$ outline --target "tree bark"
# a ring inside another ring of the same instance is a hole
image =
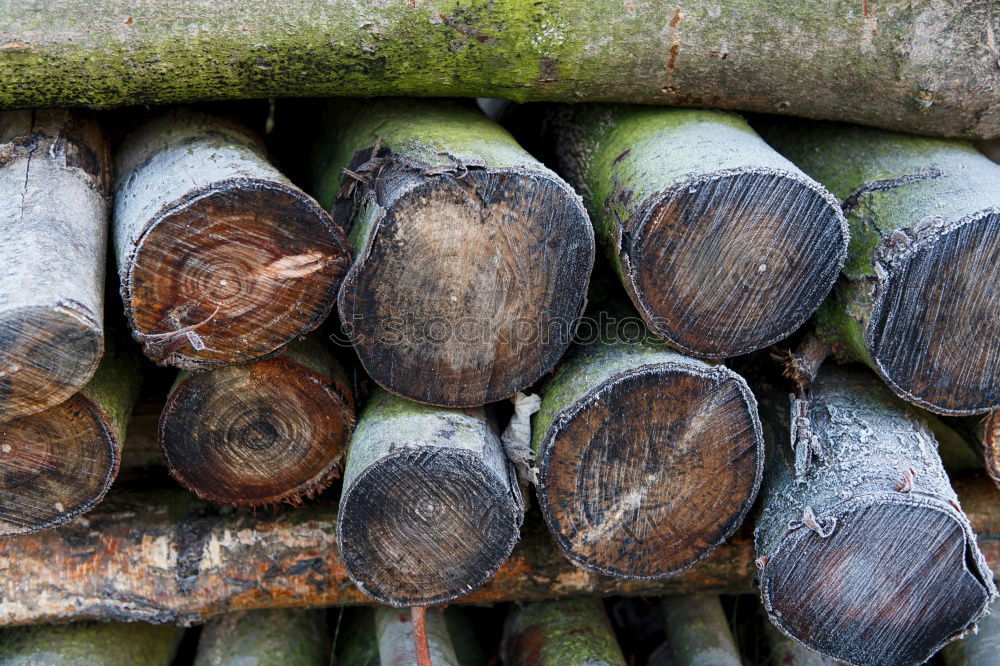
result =
[[[410,666],[416,662],[411,614],[410,609],[377,608],[361,610],[347,628],[342,646],[337,655],[337,663],[341,666]],[[456,656],[442,610],[430,607],[426,612],[426,629],[431,662],[435,666],[459,666],[460,662]]]
[[[563,664],[586,664],[590,666],[625,666],[625,661],[601,600],[593,598],[580,598],[549,601],[540,601],[512,607],[505,621],[501,646],[501,656],[505,666],[557,666]]]
[[[1000,291],[991,288],[1000,278],[1000,168],[966,143],[936,140],[854,127],[799,123],[764,127],[764,137],[840,198],[853,234],[842,281],[819,314],[820,333],[831,341],[841,358],[866,362],[904,399],[941,414],[981,413],[1000,407],[1000,325],[995,314],[1000,306]]]
[[[0,536],[24,534],[52,528],[90,510],[101,501],[117,476],[126,426],[141,385],[138,354],[128,345],[116,342],[110,335],[102,345],[105,350],[97,370],[85,387],[62,403],[44,411],[0,424],[0,461],[4,467],[0,479]]]
[[[255,359],[274,352],[294,338],[319,326],[331,309],[339,280],[349,263],[349,251],[343,232],[323,209],[268,163],[261,138],[234,120],[175,108],[142,124],[127,136],[116,158],[114,230],[122,297],[133,334],[153,361],[189,369]]]
[[[673,657],[674,666],[741,666],[741,659],[718,597],[714,595],[695,594],[697,595],[665,597],[662,602],[665,629]]]
[[[844,120],[924,133],[988,137],[1000,134],[1000,77],[989,49],[1000,17],[994,3],[971,0],[946,4],[923,0],[805,2],[790,13],[785,2],[720,0],[707,6],[696,0],[680,0],[669,5],[650,0],[553,0],[542,5],[526,1],[464,3],[448,0],[379,5],[291,0],[263,7],[249,1],[205,4],[194,0],[166,0],[153,4],[114,0],[89,5],[75,0],[50,0],[45,3],[6,2],[0,20],[0,106],[119,105],[280,96],[385,95],[504,97],[520,101],[613,101],[738,109]]]
[[[474,108],[451,103],[386,100],[331,104],[323,111],[322,129],[313,160],[314,193],[346,227],[354,222],[350,237],[358,254],[338,294],[338,310],[362,363],[373,379],[387,390],[419,402],[450,407],[476,406],[507,398],[547,373],[567,348],[582,308],[594,256],[593,232],[579,198],[566,183],[519,147],[509,134]]]
[[[48,666],[77,666],[84,664],[91,666],[171,666],[183,633],[178,627],[158,626],[139,622],[124,623],[81,622],[67,625],[29,626],[0,629],[0,649],[5,666],[34,666],[40,664]]]
[[[91,380],[103,352],[104,281],[107,245],[109,156],[107,139],[93,114],[68,109],[0,112],[0,229],[0,364],[0,422],[37,413],[65,401]]]
[[[757,391],[771,455],[766,472],[764,503],[755,534],[762,602],[773,624],[809,648],[850,664],[920,664],[944,645],[974,625],[996,593],[993,576],[941,464],[931,429],[870,375],[856,370],[826,368],[811,386],[811,402],[796,400],[790,409],[772,387]]]
[[[770,659],[768,663],[774,666],[841,666],[840,662],[808,649],[783,633],[765,618],[763,625],[770,651]]]
[[[942,655],[945,666],[994,666],[1000,653],[1000,610],[995,603],[991,613],[979,621],[977,632],[973,634],[968,634],[961,640],[953,642],[944,648]]]
[[[341,465],[354,422],[354,397],[345,371],[319,339],[295,340],[276,357],[194,373],[181,372],[160,415],[159,438],[165,459],[174,478],[200,498],[232,506],[260,506],[282,502],[296,504],[321,492],[340,474]]]
[[[825,189],[772,149],[736,114],[694,109],[675,110],[613,105],[546,107],[542,142],[550,144],[556,169],[581,193],[610,262],[650,329],[677,349],[696,356],[716,359],[748,353],[779,341],[800,327],[828,295],[844,261],[848,243],[847,227],[836,201]],[[540,110],[528,106],[519,110],[537,127]]]
[[[742,377],[722,366],[715,367],[670,350],[656,342],[629,342],[624,337],[630,327],[642,331],[638,318],[616,320],[619,339],[580,345],[541,388],[542,404],[533,421],[532,446],[539,470],[537,488],[540,508],[557,544],[575,565],[603,574],[643,580],[675,575],[703,558],[739,528],[754,502],[763,474],[763,442],[754,398]]]
[[[305,610],[301,609],[273,609],[230,613],[213,619],[206,623],[200,636],[194,666],[239,666],[250,664],[257,666],[328,666],[331,662],[331,648],[326,619],[326,609]]]

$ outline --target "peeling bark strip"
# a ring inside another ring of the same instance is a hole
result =
[[[544,401],[533,422],[533,447],[539,470],[538,495],[540,508],[558,545],[574,564],[607,575],[644,579],[671,576],[691,566],[732,535],[747,516],[759,488],[763,470],[763,442],[754,399],[742,377],[722,366],[714,367],[660,346],[614,342],[585,345],[566,361],[540,390]]]
[[[741,666],[742,662],[719,598],[714,595],[696,594],[698,595],[665,597],[662,602],[665,630],[675,666]],[[775,665],[783,662],[773,661]]]
[[[240,664],[252,664],[256,666],[328,666],[331,662],[331,645],[324,609],[275,609],[230,613],[213,619],[206,623],[200,636],[194,666],[236,666]]]
[[[6,666],[17,666],[86,664],[90,666],[170,666],[184,631],[175,627],[150,625],[145,623],[115,623],[83,622],[74,624],[45,626],[31,626],[0,629],[0,653]]]
[[[52,528],[90,510],[102,500],[118,473],[126,425],[138,395],[141,382],[138,353],[128,346],[117,344],[109,337],[103,357],[93,377],[81,390],[60,404],[44,411],[0,424],[0,536],[24,534]]]
[[[93,114],[69,110],[0,112],[0,270],[0,422],[39,412],[66,400],[88,382],[96,370],[103,351],[103,319],[108,211],[107,201],[109,162],[107,141]]]
[[[562,174],[580,191],[617,274],[651,330],[677,349],[701,357],[718,359],[747,353],[786,338],[810,317],[832,288],[847,253],[848,232],[834,197],[768,146],[738,115],[704,110],[674,110],[598,105],[550,107],[545,132],[554,144],[554,160]]]
[[[534,602],[511,608],[504,625],[500,651],[504,666],[558,666],[566,664],[585,664],[589,666],[625,666],[625,661],[601,600],[593,598],[571,599]]]
[[[808,649],[783,633],[767,619],[763,620],[764,630],[770,650],[770,664],[777,666],[840,666],[841,662],[829,658],[823,655]]]
[[[482,409],[453,410],[424,406],[376,389],[361,416],[349,448],[338,519],[338,541],[345,568],[362,592],[379,602],[399,607],[444,603],[468,593],[485,583],[506,560],[518,539],[524,509],[514,469],[505,458],[496,430]]]
[[[861,0],[810,2],[790,13],[785,1],[677,0],[667,5],[650,0],[550,0],[542,4],[529,0],[428,0],[386,3],[286,1],[264,5],[248,1],[205,3],[198,0],[163,0],[159,2],[50,0],[40,10],[38,3],[6,2],[0,16],[0,106],[117,105],[281,96],[390,95],[504,97],[519,101],[610,101],[717,107],[851,121],[931,134],[989,137],[1000,134],[1000,73],[995,65],[999,17],[996,3],[980,1],[882,0],[864,5]]]
[[[181,372],[159,419],[159,441],[173,477],[201,498],[233,506],[259,506],[283,502],[295,504],[322,491],[338,476],[354,422],[354,400],[346,372],[318,340],[295,340],[278,357],[222,367],[198,373]]]
[[[315,201],[292,184],[267,161],[262,140],[250,130],[228,119],[176,108],[145,123],[130,134],[117,154],[115,191],[114,240],[125,310],[135,337],[153,361],[188,369],[249,360],[270,354],[294,338],[318,326],[330,311],[339,281],[350,260],[344,233]]]
[[[843,200],[852,237],[843,278],[819,314],[820,333],[833,342],[841,359],[860,359],[875,369],[900,397],[940,414],[982,413],[1000,406],[1000,288],[1000,167],[967,144],[831,124],[787,123],[762,128],[769,141]]]
[[[770,453],[765,484],[765,500],[755,535],[763,605],[775,626],[810,648],[850,664],[921,664],[943,645],[973,626],[996,593],[993,576],[940,462],[932,431],[872,376],[855,370],[828,368],[812,383],[812,398],[808,413],[813,440],[794,445],[811,447],[811,466],[804,471],[796,465],[787,406],[772,387],[759,390]],[[984,544],[995,538],[986,534]]]
[[[942,655],[945,666],[995,666],[1000,655],[1000,604],[994,603],[990,614],[979,621],[977,631],[966,635],[962,640],[955,641],[944,648]]]
[[[338,642],[337,666],[411,666],[417,663],[413,633],[413,625],[410,609],[378,608],[358,610],[352,620],[341,632]],[[433,666],[459,666],[462,662],[457,658],[443,613],[440,609],[430,608],[425,610],[427,640]]]
[[[423,403],[454,407],[476,406],[510,397],[548,372],[567,348],[583,304],[594,257],[593,232],[579,198],[566,183],[519,147],[510,135],[476,109],[450,103],[382,100],[331,104],[325,109],[322,135],[314,156],[314,192],[346,227],[353,221],[351,239],[358,255],[339,292],[338,309],[362,363],[373,379],[388,390]]]

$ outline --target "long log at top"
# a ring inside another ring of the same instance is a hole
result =
[[[416,0],[382,3],[286,1],[278,2],[171,0],[149,3],[121,0],[93,2],[4,0],[0,5],[0,106],[115,105],[276,96],[389,95],[506,97],[514,100],[609,101],[715,107],[838,119],[930,134],[990,137],[1000,133],[1000,74],[992,46],[1000,17],[1000,5],[983,0],[965,0],[944,4],[931,0],[835,1],[808,0],[792,7],[780,0],[675,0],[550,0],[542,4],[531,0]]]

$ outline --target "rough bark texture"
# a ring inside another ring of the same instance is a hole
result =
[[[138,353],[128,345],[117,343],[110,335],[104,344],[105,352],[93,377],[81,390],[62,403],[44,411],[0,424],[0,536],[24,534],[61,525],[77,515],[88,511],[102,500],[118,473],[126,425],[139,392],[141,382]]]
[[[978,624],[978,629],[976,633],[967,635],[962,639],[947,646],[942,652],[943,661],[946,666],[995,666],[1000,656],[1000,606],[994,602],[991,614],[981,619]]]
[[[940,647],[974,625],[996,592],[993,576],[941,464],[932,431],[870,374],[856,370],[828,367],[813,381],[811,402],[781,400],[775,390],[764,386],[758,391],[769,452],[764,503],[755,535],[762,600],[771,620],[784,632],[812,649],[850,664],[917,664],[930,657]]]
[[[123,623],[80,622],[65,625],[17,627],[0,630],[0,661],[6,666],[169,666],[172,662],[183,631],[175,627],[157,626],[139,622]]]
[[[1000,406],[1000,291],[995,288],[1000,276],[1000,168],[966,143],[937,140],[842,125],[797,123],[765,126],[764,137],[841,199],[851,230],[851,243],[842,281],[819,314],[820,333],[830,339],[841,357],[867,362],[902,398],[941,414],[981,413]]]
[[[698,561],[736,532],[751,508],[761,482],[764,457],[762,436],[754,398],[742,377],[722,366],[713,367],[654,343],[614,341],[581,345],[541,389],[542,405],[533,422],[532,445],[539,470],[537,493],[540,507],[558,545],[576,565],[607,575],[647,579],[674,575]]]
[[[282,502],[297,503],[320,492],[340,475],[341,465],[354,422],[354,399],[346,373],[327,348],[317,339],[293,341],[278,357],[193,373],[182,372],[164,407],[159,424],[159,440],[170,471],[179,482],[201,498],[234,506],[258,506]]]
[[[786,338],[808,319],[831,290],[847,253],[848,229],[836,201],[827,191],[767,145],[738,114],[693,109],[676,110],[613,105],[546,107],[544,136],[548,136],[557,170],[581,193],[611,263],[648,326],[677,349],[702,357],[721,358],[747,353]],[[519,111],[537,125],[538,108],[527,107]]]
[[[400,3],[313,2],[296,0],[264,5],[247,1],[205,4],[196,0],[166,0],[154,3],[114,0],[88,4],[76,0],[4,1],[0,19],[0,106],[113,105],[289,95],[407,95],[505,97],[517,100],[612,101],[719,107],[846,120],[926,133],[987,136],[1000,135],[1000,73],[995,66],[995,35],[1000,19],[995,3],[979,0],[945,3],[929,0],[804,2],[791,8],[782,0],[682,0],[667,5],[657,0],[553,0],[547,3],[440,0]]]
[[[476,406],[508,397],[531,384],[551,368],[566,349],[583,304],[594,257],[593,232],[579,198],[565,182],[519,147],[508,133],[472,106],[400,100],[332,103],[323,112],[323,132],[313,158],[314,193],[344,226],[353,225],[350,238],[358,254],[338,294],[338,311],[361,361],[372,378],[386,389],[419,402],[452,407]]]
[[[230,613],[208,621],[200,634],[194,666],[328,666],[331,662],[330,645],[325,610],[276,609]]]
[[[665,630],[675,666],[741,666],[741,659],[721,604],[717,595],[698,595],[665,597],[662,603]]]
[[[411,610],[379,607],[374,609],[365,609],[357,614],[349,624],[337,656],[338,666],[412,666],[416,661]],[[460,662],[456,656],[442,611],[434,608],[425,611],[428,646],[433,666],[460,666]]]
[[[189,369],[253,359],[273,352],[297,336],[320,325],[331,309],[339,280],[350,261],[344,233],[323,209],[268,163],[261,137],[233,120],[176,108],[142,124],[127,137],[116,157],[114,241],[126,314],[135,336],[153,361]]]
[[[770,621],[765,619],[763,623],[768,645],[770,649],[770,659],[769,663],[773,666],[840,666],[840,662],[808,649],[787,636],[774,626]]]
[[[534,602],[512,608],[505,622],[501,647],[501,656],[505,666],[557,666],[565,664],[584,664],[588,666],[625,666],[625,662],[601,600],[592,598]]]
[[[107,244],[109,158],[107,141],[94,115],[65,109],[0,112],[0,275],[0,421],[33,414],[63,402],[87,383],[95,371],[103,351],[104,282]]]
[[[378,390],[370,398],[351,441],[344,476],[337,535],[345,567],[360,589],[375,600],[394,606],[432,605],[445,602],[478,588],[492,576],[509,555],[517,540],[524,509],[513,469],[505,457],[496,431],[482,409],[456,410],[427,407]]]
[[[371,603],[350,581],[336,546],[336,513],[331,505],[322,503],[275,512],[228,509],[208,504],[181,490],[137,492],[115,490],[94,511],[56,530],[0,541],[0,623],[13,624],[90,619],[196,623],[225,612],[279,606],[327,606]],[[526,523],[518,548],[487,584],[459,600],[462,604],[581,596],[641,596],[693,593],[747,593],[754,575],[752,543],[739,534],[696,566],[673,578],[656,581],[634,581],[602,576],[573,567],[553,544],[546,527],[539,521]],[[1000,571],[1000,491],[984,476],[976,476],[954,482],[963,507],[979,536],[981,547],[995,571]]]

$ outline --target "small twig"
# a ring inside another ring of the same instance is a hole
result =
[[[830,345],[820,340],[814,334],[808,334],[801,342],[794,353],[788,350],[778,350],[772,353],[772,357],[783,365],[783,374],[794,382],[796,389],[796,394],[799,399],[806,399],[809,393],[809,388],[823,362],[832,352]]]
[[[425,607],[418,606],[411,609],[411,615],[413,626],[413,635],[417,666],[432,666],[426,629]]]

